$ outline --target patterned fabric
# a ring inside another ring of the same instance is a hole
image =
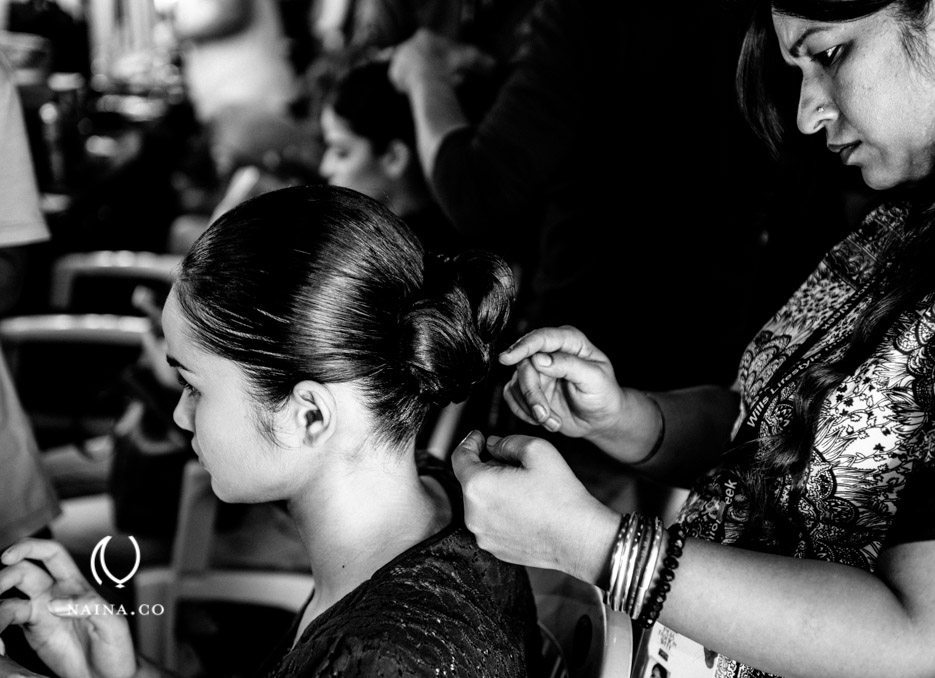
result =
[[[499,561],[478,547],[474,538],[463,525],[463,517],[456,515],[453,523],[439,533],[405,551],[309,624],[293,648],[288,647],[298,628],[299,615],[284,644],[273,656],[267,678],[372,677],[401,677],[518,678],[536,674],[534,670],[539,653],[539,634],[534,600],[525,569]],[[440,480],[451,498],[453,511],[462,505],[458,485],[451,474],[428,469],[420,459],[420,472]]]
[[[768,522],[756,537],[756,548],[799,558],[820,559],[873,571],[909,478],[935,469],[935,423],[932,418],[935,369],[935,297],[929,297],[924,305],[900,317],[871,356],[831,393],[822,405],[803,494],[793,501],[789,477],[779,481],[772,490],[784,514],[791,517],[795,529],[778,532]],[[751,441],[756,455],[766,454],[767,441],[788,426],[796,383],[803,370],[815,361],[830,362],[842,355],[858,318],[879,293],[878,257],[891,238],[905,238],[906,206],[893,205],[876,208],[858,229],[833,249],[786,305],[768,322],[745,351],[740,368],[741,410],[734,433],[734,442]],[[693,536],[728,544],[742,542],[742,531],[750,510],[735,466],[725,463],[700,480],[683,508],[680,518]],[[765,674],[719,656],[716,676],[728,678],[760,677]]]

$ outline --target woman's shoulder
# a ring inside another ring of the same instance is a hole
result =
[[[279,675],[300,676],[332,675],[336,669],[341,675],[358,676],[384,675],[433,676],[450,674],[455,666],[459,676],[526,676],[530,623],[535,624],[535,604],[523,594],[529,587],[523,571],[501,562],[477,564],[470,563],[473,539],[463,527],[450,528],[445,536],[408,552],[387,565],[322,618],[312,634],[306,634],[287,660],[295,670]]]

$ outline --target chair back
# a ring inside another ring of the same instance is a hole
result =
[[[122,379],[125,370],[138,361],[142,351],[142,337],[149,329],[149,320],[138,317],[98,314],[44,314],[10,317],[0,320],[0,342],[25,412],[30,418],[40,449],[76,443],[109,433],[125,407],[126,394]]]
[[[182,259],[180,255],[145,252],[99,250],[101,251],[69,253],[59,258],[52,265],[49,303],[52,310],[75,312],[114,313],[132,315],[141,314],[132,299],[134,291],[141,286],[151,290],[156,298],[164,299],[174,279],[176,267]]]

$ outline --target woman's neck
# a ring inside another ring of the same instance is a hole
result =
[[[446,497],[419,478],[411,445],[405,452],[371,445],[366,445],[350,454],[335,455],[353,461],[334,464],[313,480],[314,486],[289,502],[289,510],[305,543],[315,580],[315,597],[311,606],[317,616],[373,575],[375,571],[409,548],[437,532],[450,521],[451,510]]]

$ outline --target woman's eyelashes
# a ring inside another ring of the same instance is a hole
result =
[[[182,373],[177,372],[177,379],[179,384],[185,392],[192,396],[200,395],[199,391],[186,380],[181,374]]]
[[[842,49],[842,45],[836,45],[832,47],[812,55],[812,59],[824,67],[828,67],[834,64],[840,55]]]

